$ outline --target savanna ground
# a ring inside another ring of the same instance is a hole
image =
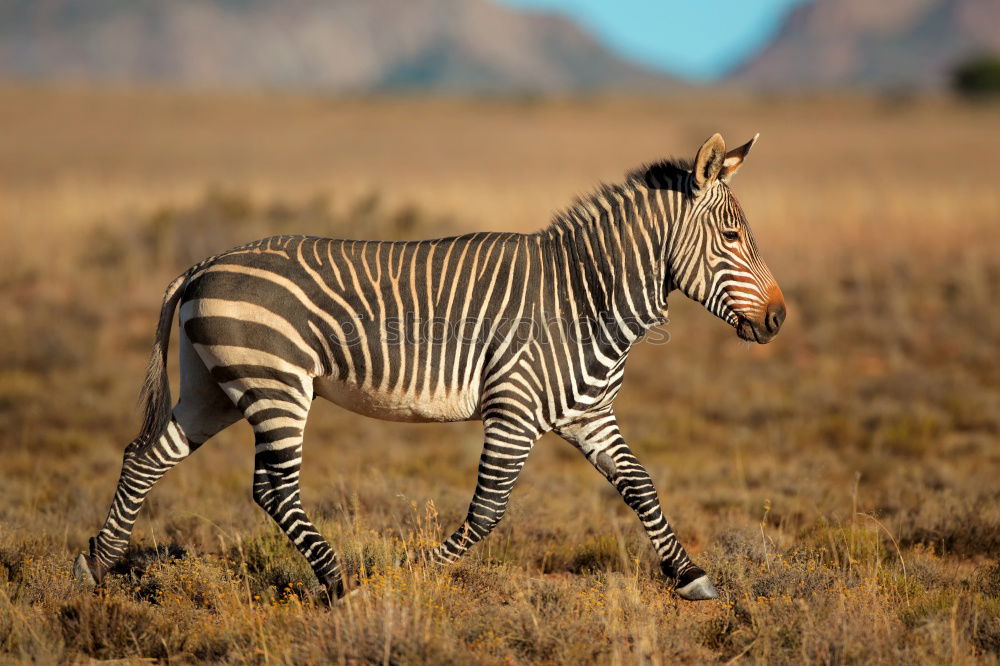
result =
[[[1000,122],[996,107],[958,105],[945,100],[727,98],[556,101],[340,100],[320,97],[103,92],[5,87],[0,96],[0,660],[50,662],[115,659],[170,661],[520,663],[825,662],[996,663],[1000,657],[1000,312],[997,308]],[[462,520],[473,486],[481,438],[477,424],[409,425],[373,421],[317,402],[307,432],[302,490],[307,508],[341,553],[365,592],[331,611],[313,602],[309,569],[250,498],[252,448],[249,428],[240,423],[216,438],[156,486],[137,526],[134,549],[98,596],[78,589],[70,577],[70,562],[105,518],[124,447],[139,426],[135,405],[163,288],[186,265],[219,249],[279,231],[380,238],[415,238],[476,229],[535,230],[577,193],[641,163],[673,153],[687,155],[717,129],[735,146],[759,130],[763,136],[734,184],[789,305],[784,331],[767,347],[747,347],[727,326],[678,296],[671,303],[670,343],[635,350],[618,410],[626,436],[658,485],[667,516],[723,594],[719,602],[683,603],[658,576],[655,558],[634,516],[582,457],[551,434],[537,444],[502,525],[462,563],[439,572],[396,565],[407,545],[437,541]]]

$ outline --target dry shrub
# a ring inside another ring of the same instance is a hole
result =
[[[105,599],[82,597],[63,606],[59,612],[59,619],[67,646],[95,659],[120,659],[132,656],[152,658],[164,658],[170,653],[163,639],[167,627],[158,624],[155,615],[147,604],[128,601],[115,597]]]

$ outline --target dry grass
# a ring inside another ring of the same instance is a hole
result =
[[[203,96],[10,88],[0,90],[0,226],[0,489],[0,659],[47,662],[99,659],[284,662],[804,662],[996,663],[1000,657],[1000,363],[1000,319],[993,290],[1000,281],[998,250],[1000,118],[993,107],[956,107],[945,101],[729,99],[496,103]],[[735,185],[789,302],[790,318],[774,344],[750,349],[699,307],[675,299],[669,344],[636,349],[619,409],[626,435],[655,478],[668,516],[723,592],[720,602],[681,603],[657,576],[655,560],[635,519],[594,470],[563,442],[548,436],[536,447],[503,525],[461,564],[438,572],[395,565],[408,543],[435,541],[460,521],[472,490],[480,437],[477,424],[403,425],[373,421],[318,404],[309,425],[303,481],[306,506],[364,583],[358,596],[331,612],[312,603],[308,569],[249,497],[252,455],[248,428],[234,425],[158,485],[140,518],[133,551],[99,597],[77,590],[69,577],[69,562],[103,520],[125,445],[139,422],[133,406],[164,284],[188,262],[222,247],[277,231],[382,237],[416,237],[475,228],[532,229],[574,192],[668,151],[689,149],[718,128],[733,142],[761,130],[763,139]]]

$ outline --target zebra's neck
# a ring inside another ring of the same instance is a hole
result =
[[[667,273],[666,244],[670,236],[671,213],[676,211],[676,205],[667,205],[663,189],[651,189],[632,178],[623,185],[607,186],[580,200],[556,217],[550,226],[540,232],[545,240],[547,258],[557,279],[562,282],[568,298],[584,310],[577,315],[607,325],[602,329],[612,337],[629,345],[640,337],[650,328],[663,322],[666,310],[666,297],[673,281]]]

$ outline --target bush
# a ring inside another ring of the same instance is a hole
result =
[[[979,98],[1000,95],[1000,56],[991,55],[973,57],[961,63],[954,69],[952,82],[954,89],[963,96]]]

